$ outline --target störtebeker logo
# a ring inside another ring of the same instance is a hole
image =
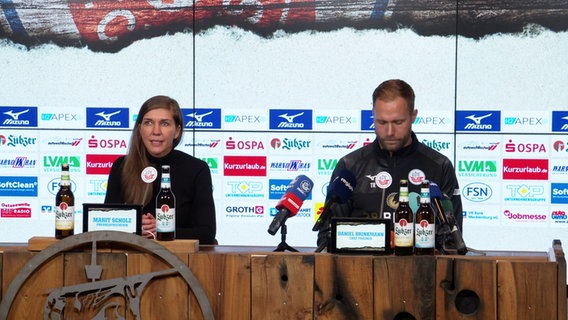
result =
[[[518,180],[548,180],[548,159],[503,159],[503,179]]]
[[[456,111],[456,131],[500,131],[500,111],[496,110],[492,111],[480,110],[482,111]]]

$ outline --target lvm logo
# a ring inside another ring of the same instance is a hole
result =
[[[497,161],[491,160],[459,160],[457,168],[458,176],[463,177],[477,177],[494,178],[498,177],[497,165]]]

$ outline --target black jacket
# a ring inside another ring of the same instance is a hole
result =
[[[409,179],[409,192],[420,195],[420,180],[427,179],[434,182],[440,187],[442,192],[450,198],[453,206],[453,212],[460,228],[462,227],[462,206],[459,186],[453,165],[447,157],[418,141],[413,131],[412,136],[412,144],[392,154],[381,148],[377,140],[346,155],[339,160],[330,181],[334,179],[344,167],[356,176],[357,183],[351,196],[347,203],[336,206],[331,216],[385,218],[385,212],[389,212],[392,219],[398,203],[399,180],[404,179]],[[325,221],[323,225],[328,227],[322,228],[318,235],[318,244],[320,244],[322,237],[326,236],[329,229],[329,222]],[[384,186],[381,189],[378,184]]]
[[[171,166],[171,187],[176,199],[176,238],[183,239],[199,239],[201,244],[211,244],[215,242],[216,228],[216,220],[211,173],[207,164],[203,161],[178,150],[174,150],[162,158],[148,157],[150,164],[158,171],[158,176],[153,183],[153,193],[150,198],[154,200],[160,189],[161,173],[161,165],[166,164]],[[108,181],[105,203],[124,203],[122,179],[122,170],[125,156],[121,156],[113,164]],[[143,213],[152,213],[155,217],[155,200],[151,202],[143,208]]]

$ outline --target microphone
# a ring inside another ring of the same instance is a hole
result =
[[[458,254],[462,255],[466,254],[468,250],[465,244],[460,231],[454,217],[453,212],[453,206],[450,200],[446,199],[442,201],[442,193],[439,187],[436,183],[432,182],[430,184],[430,193],[431,201],[434,205],[435,211],[437,212],[438,218],[444,226],[445,224],[449,229],[455,244]]]
[[[339,173],[328,188],[327,200],[324,205],[323,210],[311,231],[319,231],[332,213],[334,208],[336,205],[345,203],[350,197],[357,183],[356,178],[350,171],[344,168]]]
[[[284,223],[288,217],[291,217],[297,214],[304,201],[310,193],[313,187],[313,182],[306,175],[300,175],[291,181],[287,190],[276,206],[278,212],[271,223],[268,229],[268,234],[275,235],[276,233]]]

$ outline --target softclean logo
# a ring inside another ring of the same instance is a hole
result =
[[[37,176],[34,177],[30,176],[0,176],[0,196],[7,197],[37,197],[38,193],[38,180]]]
[[[469,184],[462,188],[462,194],[466,200],[473,202],[483,202],[488,200],[492,197],[493,193],[493,189],[488,185],[484,183],[478,182],[469,183]]]
[[[551,188],[551,203],[556,204],[568,204],[568,183],[552,183]]]
[[[500,131],[500,111],[495,110],[493,111],[456,111],[456,130],[459,131]]]
[[[270,129],[279,130],[312,130],[312,110],[304,109],[289,109],[291,110],[283,109],[270,109],[269,113],[270,115]]]
[[[552,131],[555,132],[568,132],[568,111],[552,111]]]
[[[5,127],[38,127],[38,116],[37,107],[16,107],[2,106],[0,109],[0,126]]]
[[[274,200],[276,200],[281,199],[285,192],[288,188],[291,181],[290,179],[270,179],[269,182],[269,199]]]
[[[212,129],[221,129],[221,109],[217,108],[196,108],[194,109],[181,109],[182,113],[184,117],[185,128]]]
[[[86,124],[88,128],[129,128],[129,108],[87,108],[86,113],[87,113]]]

